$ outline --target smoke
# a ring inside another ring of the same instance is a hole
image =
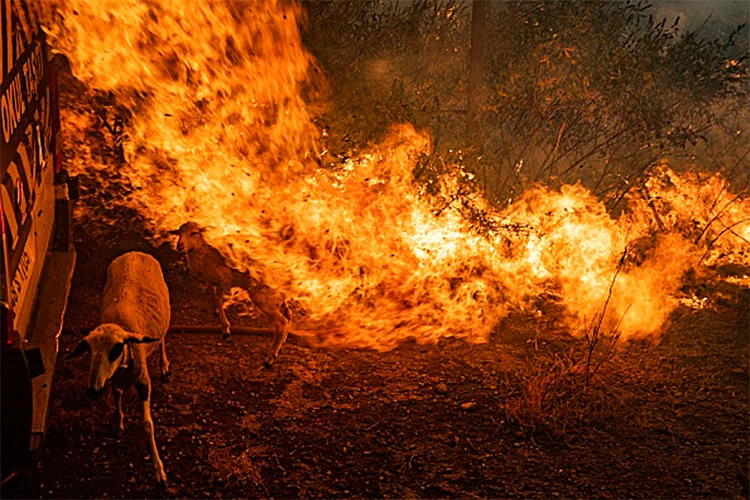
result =
[[[726,37],[730,33],[739,25],[745,23],[750,23],[750,2],[742,0],[667,0],[654,2],[654,18],[659,19],[665,18],[667,25],[672,25],[679,16],[679,25],[683,32],[697,29],[703,25],[701,32],[705,39],[709,39]],[[747,33],[743,39],[747,45],[748,38]]]

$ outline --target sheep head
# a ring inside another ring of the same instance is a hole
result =
[[[187,252],[199,248],[205,244],[202,233],[202,229],[195,223],[190,221],[181,225],[176,234],[179,236],[177,246],[177,250],[181,252]]]
[[[123,355],[126,345],[133,344],[157,342],[162,339],[125,331],[119,325],[111,324],[102,324],[89,333],[66,358],[71,359],[77,357],[87,352],[91,352],[91,364],[89,376],[89,385],[86,392],[91,399],[96,399],[102,395],[109,381],[124,361]]]

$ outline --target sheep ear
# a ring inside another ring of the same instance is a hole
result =
[[[123,351],[124,347],[124,343],[118,341],[111,349],[108,356],[109,362],[113,363],[119,358]]]
[[[152,337],[134,334],[132,334],[125,339],[125,343],[132,344],[150,343],[162,341],[158,338]]]
[[[75,358],[87,352],[90,352],[91,350],[89,343],[84,339],[77,346],[66,358],[71,359]]]
[[[178,228],[177,230],[173,230],[167,231],[167,234],[175,236],[180,234],[180,230]]]

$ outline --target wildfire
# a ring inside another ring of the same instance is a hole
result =
[[[605,325],[621,328],[624,337],[655,333],[674,307],[682,273],[701,259],[695,232],[705,230],[703,241],[713,241],[709,260],[722,253],[748,260],[736,250],[737,240],[750,241],[750,200],[732,201],[720,177],[679,176],[665,166],[648,183],[649,198],[632,195],[628,210],[618,218],[610,217],[603,204],[581,186],[565,186],[558,192],[536,186],[504,211],[494,211],[475,193],[469,202],[488,212],[496,230],[480,234],[454,205],[436,211],[435,198],[422,193],[413,180],[415,165],[429,149],[429,138],[407,125],[396,126],[385,141],[333,168],[321,169],[316,161],[317,131],[302,95],[319,78],[314,59],[302,46],[298,25],[302,12],[298,6],[280,2],[217,2],[74,0],[45,5],[51,44],[70,59],[74,74],[93,91],[112,93],[119,108],[126,109],[123,175],[133,189],[120,203],[139,211],[159,240],[188,219],[208,228],[206,236],[235,266],[253,271],[300,303],[310,324],[333,329],[327,341],[387,349],[408,336],[426,343],[448,335],[484,342],[498,321],[512,308],[529,308],[542,293],[564,304],[573,331],[579,331],[601,311],[612,287]],[[84,133],[94,122],[83,110],[67,109],[62,118],[79,148],[70,172],[97,176],[106,190],[113,166],[101,164],[88,152]],[[648,241],[643,258],[616,271],[623,253],[634,241]],[[440,188],[447,198],[461,172],[443,177]]]

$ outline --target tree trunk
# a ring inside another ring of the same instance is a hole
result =
[[[478,143],[479,121],[479,115],[483,78],[483,65],[485,42],[487,0],[473,0],[472,5],[471,40],[469,59],[469,70],[467,116],[466,134],[468,143]]]

